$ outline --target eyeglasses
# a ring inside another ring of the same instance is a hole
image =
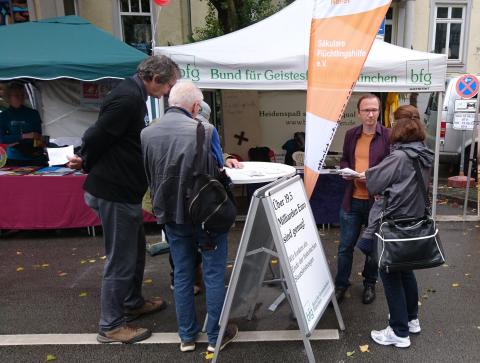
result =
[[[368,114],[372,113],[374,114],[379,112],[379,109],[363,109],[361,110],[360,111],[360,112],[368,115]]]

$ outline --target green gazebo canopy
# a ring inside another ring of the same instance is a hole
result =
[[[45,80],[60,78],[68,78],[89,81],[105,78],[124,78],[134,74],[137,66],[147,55],[119,40],[108,33],[94,26],[84,19],[77,16],[67,16],[4,26],[0,26],[0,80],[7,80],[17,78],[29,78]]]

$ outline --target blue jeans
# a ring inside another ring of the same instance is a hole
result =
[[[397,336],[401,337],[405,337],[409,336],[408,321],[418,318],[418,289],[416,279],[413,271],[392,272],[388,273],[381,271],[380,274],[384,287],[385,293],[390,314],[389,324]]]
[[[352,268],[354,248],[356,244],[363,226],[367,226],[370,208],[369,201],[352,198],[351,205],[351,211],[347,212],[342,209],[340,211],[340,243],[338,248],[337,261],[337,274],[335,280],[335,287],[341,289],[347,289],[350,285],[349,280]],[[376,265],[368,258],[366,258],[362,274],[364,278],[364,285],[377,283],[378,271]]]
[[[195,231],[193,226],[189,224],[166,223],[165,228],[170,248],[170,252],[174,265],[174,277],[175,285],[174,292],[177,320],[179,328],[179,335],[182,342],[188,342],[195,341],[197,335],[201,329],[196,317],[193,288],[195,279],[197,244],[201,247],[207,243],[207,235],[198,227]],[[202,250],[203,276],[206,293],[206,301],[208,317],[206,330],[209,344],[215,345],[219,331],[219,321],[225,295],[225,274],[227,254],[227,233],[214,236],[213,241],[216,245],[216,249]]]

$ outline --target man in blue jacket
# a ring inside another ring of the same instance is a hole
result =
[[[140,140],[140,133],[146,125],[146,104],[147,96],[160,98],[168,93],[180,76],[179,68],[172,60],[164,56],[152,56],[143,61],[138,67],[137,74],[121,82],[104,100],[97,122],[84,132],[80,154],[70,158],[69,167],[83,168],[88,174],[84,187],[86,203],[97,212],[102,223],[106,254],[107,257],[102,281],[101,298],[101,313],[97,340],[102,343],[118,342],[132,343],[146,339],[151,335],[151,331],[144,328],[130,327],[125,323],[145,314],[164,309],[167,303],[160,299],[144,300],[141,290],[145,263],[146,242],[143,226],[142,198],[147,188],[147,182],[143,164]]]
[[[389,153],[389,130],[377,122],[380,112],[380,101],[378,97],[372,94],[368,94],[361,97],[357,104],[358,117],[362,121],[362,125],[348,130],[345,136],[342,157],[340,164],[340,168],[349,168],[361,173],[367,169],[380,163]],[[351,273],[353,258],[353,252],[363,226],[367,227],[370,208],[373,203],[372,196],[368,195],[364,178],[363,179],[344,176],[347,182],[340,215],[340,243],[338,248],[337,265],[337,274],[335,280],[335,290],[337,301],[341,303],[350,284],[349,280]],[[364,278],[364,287],[362,299],[363,304],[371,304],[375,298],[375,285],[379,274],[376,267],[367,257],[362,274]]]

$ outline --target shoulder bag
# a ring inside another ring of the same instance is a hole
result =
[[[430,201],[428,197],[426,187],[423,180],[418,159],[406,152],[412,161],[415,169],[417,184],[424,198],[426,204],[425,209],[425,215],[420,218],[416,217],[382,218],[375,236],[376,247],[374,251],[379,270],[387,272],[405,271],[410,270],[430,268],[442,265],[445,261],[445,256],[436,224],[431,215],[430,206]],[[386,207],[388,196],[385,196],[383,207],[382,215],[384,215]]]
[[[203,147],[205,139],[205,129],[201,122],[198,122],[197,129],[197,142],[193,168],[194,172],[192,191],[191,196],[188,202],[188,211],[193,224],[201,227],[208,235],[226,233],[235,222],[236,214],[236,206],[230,189],[231,181],[224,170],[220,171],[218,177],[207,174],[202,172],[204,153]]]

